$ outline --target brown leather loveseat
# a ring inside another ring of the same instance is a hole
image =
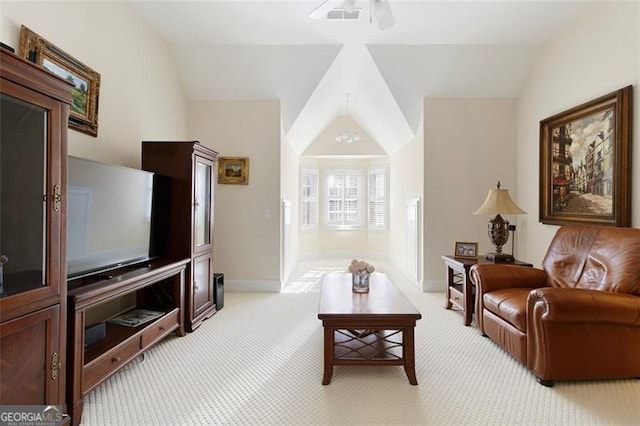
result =
[[[489,337],[533,372],[544,386],[552,386],[556,380],[602,379],[640,377],[640,229],[593,227],[566,226],[559,228],[549,247],[540,269],[506,264],[475,264],[470,271],[471,280],[477,287],[476,310],[477,322],[482,334]]]

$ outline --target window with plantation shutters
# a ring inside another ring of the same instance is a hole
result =
[[[373,169],[368,171],[368,225],[369,229],[386,230],[387,206],[387,177],[386,169]]]
[[[362,225],[361,200],[361,180],[362,178],[360,170],[338,169],[332,169],[327,171],[326,176],[326,213],[325,220],[327,226],[344,228],[353,227],[357,227]]]
[[[318,228],[319,198],[319,174],[317,169],[302,169],[301,186],[301,221],[300,219],[301,229],[313,230]]]

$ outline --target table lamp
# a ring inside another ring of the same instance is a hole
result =
[[[498,180],[496,189],[491,189],[481,207],[472,214],[495,214],[496,216],[488,222],[488,235],[491,242],[496,248],[495,253],[487,253],[484,258],[497,262],[514,262],[513,254],[506,254],[502,253],[502,246],[507,243],[509,236],[509,222],[502,217],[501,214],[525,214],[526,212],[519,208],[511,198],[507,189],[500,189],[501,184]]]

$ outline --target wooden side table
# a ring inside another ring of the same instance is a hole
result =
[[[443,255],[442,258],[445,263],[446,269],[446,298],[445,309],[450,309],[454,306],[463,312],[464,325],[468,327],[471,323],[475,304],[475,290],[469,277],[469,271],[472,265],[483,263],[496,263],[483,257],[473,258],[462,258],[451,255]],[[533,265],[524,261],[515,260],[514,262],[504,263],[506,264],[532,267]]]

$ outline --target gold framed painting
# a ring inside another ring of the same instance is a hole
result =
[[[233,184],[248,185],[249,179],[249,158],[245,157],[218,157],[218,184]]]
[[[28,60],[35,63],[46,70],[72,83],[75,87],[72,93],[73,102],[70,107],[69,122],[69,128],[74,129],[92,136],[97,136],[98,126],[98,104],[100,84],[100,74],[28,28],[22,24],[20,34],[19,55]]]
[[[540,189],[539,222],[546,224],[561,225],[571,223],[625,227],[631,225],[631,163],[630,159],[631,145],[632,87],[628,86],[543,120],[540,123]]]

